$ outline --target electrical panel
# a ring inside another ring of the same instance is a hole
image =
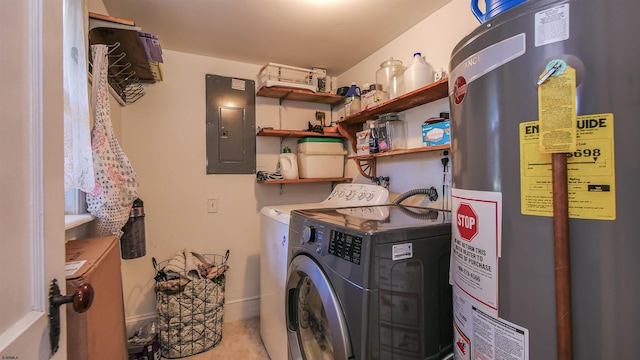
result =
[[[207,74],[206,79],[206,136],[207,174],[251,174],[256,172],[255,109],[255,81]]]

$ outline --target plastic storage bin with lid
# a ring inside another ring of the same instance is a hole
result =
[[[344,176],[344,160],[347,152],[344,148],[342,139],[338,138],[305,137],[298,140],[298,171],[300,179],[309,178],[339,178]]]

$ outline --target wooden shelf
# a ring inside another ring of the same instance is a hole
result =
[[[258,180],[257,182],[260,184],[284,184],[303,183],[307,183],[330,182],[351,182],[353,178],[345,178],[339,177],[341,178],[309,178],[305,179],[287,180]]]
[[[262,97],[275,98],[279,99],[281,103],[285,100],[291,100],[309,102],[333,105],[338,103],[344,99],[345,97],[333,94],[314,92],[307,90],[282,87],[263,87],[258,90],[257,95]]]
[[[328,133],[322,134],[304,131],[264,129],[257,134],[259,136],[292,137],[321,136],[330,137],[343,137],[348,139],[354,152],[356,152],[356,133],[362,129],[361,124],[382,114],[408,110],[428,103],[448,97],[448,77],[428,85],[347,117],[338,122],[338,133]],[[334,105],[345,99],[338,95],[322,93],[316,93],[306,90],[278,87],[263,87],[257,92],[258,96],[274,98],[278,98],[281,104],[285,99]],[[361,156],[352,156],[348,158],[356,161],[361,174],[366,177],[376,176],[376,158],[450,149],[450,145],[436,146],[408,149]],[[257,181],[263,184],[276,184],[299,183],[352,181],[352,179],[344,178],[332,178],[328,179],[273,180]]]
[[[344,97],[335,94],[317,93],[307,90],[282,87],[262,87],[257,91],[257,96],[273,98],[279,99],[281,105],[284,100],[291,100],[315,103],[333,105],[342,101]],[[320,133],[310,131],[298,130],[276,129],[261,129],[255,136],[280,137],[280,138],[289,137],[295,138],[312,137],[345,138],[339,131]],[[286,184],[307,183],[334,182],[351,182],[353,178],[336,177],[338,178],[313,178],[290,180],[258,180],[257,183],[262,184],[278,184],[282,185]]]
[[[361,124],[369,120],[374,119],[379,115],[392,112],[400,112],[438,100],[448,97],[448,78],[443,79],[390,100],[384,102],[371,108],[367,109],[345,118],[338,122],[338,126],[341,133],[348,138],[355,153],[356,147],[355,132],[362,130]]]
[[[357,153],[356,142],[356,132],[362,130],[361,124],[369,120],[375,119],[378,115],[395,112],[399,112],[411,109],[415,107],[448,97],[448,77],[441,80],[372,107],[345,118],[338,122],[338,130],[351,144],[353,151]],[[350,156],[349,159],[353,159],[357,163],[359,172],[364,176],[370,178],[376,175],[376,160],[380,157],[387,157],[407,154],[425,152],[449,149],[451,145],[443,145],[441,146],[435,146],[393,151],[361,156]]]
[[[443,150],[449,150],[451,145],[447,144],[446,145],[430,146],[417,148],[396,150],[393,151],[377,153],[368,155],[350,156],[347,158],[350,159],[358,160],[365,159],[370,159],[382,157],[389,157],[399,155],[436,151]]]
[[[262,129],[255,135],[257,136],[280,137],[291,137],[295,138],[312,137],[325,137],[344,138],[339,132],[330,132],[320,133],[308,131],[287,130],[277,129]]]
[[[361,124],[368,120],[373,118],[378,115],[393,112],[400,112],[447,97],[448,95],[448,79],[446,78],[395,98],[384,102],[380,104],[345,118],[338,123],[348,125],[355,124]]]
[[[382,157],[389,157],[417,153],[437,151],[450,149],[450,144],[407,149],[397,150],[367,155],[349,156],[348,159],[352,159],[357,163],[359,172],[365,177],[370,178],[376,175],[376,159]]]

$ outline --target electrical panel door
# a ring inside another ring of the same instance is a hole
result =
[[[251,174],[256,172],[255,139],[255,81],[207,74],[206,79],[206,136],[207,174]]]

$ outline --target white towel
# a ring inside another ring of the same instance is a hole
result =
[[[204,257],[188,248],[184,248],[183,250],[177,253],[173,258],[169,260],[167,264],[164,268],[164,271],[169,272],[173,272],[191,279],[200,279],[199,269],[199,265],[203,264]]]

